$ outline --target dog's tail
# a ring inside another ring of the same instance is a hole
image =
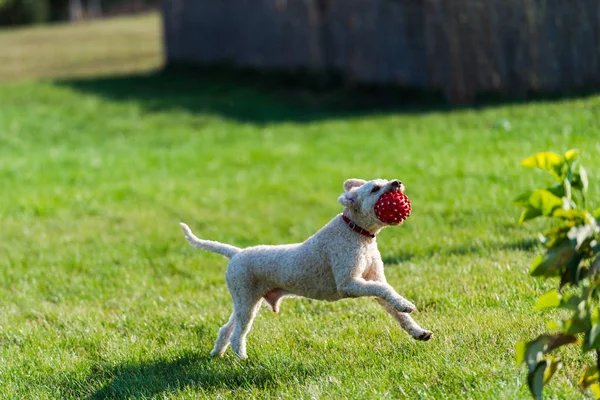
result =
[[[194,235],[189,227],[184,223],[180,223],[181,228],[182,227],[185,237],[190,244],[195,247],[207,250],[213,252],[218,253],[228,258],[230,258],[239,253],[241,250],[240,248],[230,245],[214,241],[200,239]]]

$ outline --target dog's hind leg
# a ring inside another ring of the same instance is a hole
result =
[[[375,298],[393,318],[399,323],[402,328],[416,340],[428,341],[433,337],[433,333],[420,327],[412,318],[409,314],[403,313],[398,311],[390,304],[386,301],[380,298]]]
[[[243,359],[247,359],[246,348],[246,336],[251,328],[252,323],[260,307],[263,298],[261,298],[248,302],[235,302],[234,299],[235,326],[231,340],[232,348],[239,358]]]
[[[212,356],[222,356],[230,342],[230,339],[234,329],[235,321],[235,313],[232,313],[227,323],[222,326],[219,330],[216,342],[213,349],[210,354]]]

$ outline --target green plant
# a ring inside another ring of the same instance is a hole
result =
[[[516,346],[516,356],[519,364],[524,362],[528,369],[528,386],[534,398],[541,398],[543,387],[562,365],[559,358],[548,354],[557,348],[569,344],[579,344],[584,353],[593,351],[596,355],[596,364],[585,369],[578,380],[581,390],[591,389],[596,399],[600,399],[600,244],[599,209],[592,213],[588,209],[588,180],[586,171],[578,162],[579,150],[570,150],[563,156],[549,152],[538,153],[522,161],[521,165],[548,171],[557,183],[551,187],[526,192],[515,199],[515,204],[523,208],[520,223],[542,216],[551,217],[554,225],[539,238],[545,249],[545,254],[539,255],[534,259],[529,272],[532,276],[550,278],[559,277],[559,290],[550,291],[539,298],[535,306],[535,310],[552,309],[561,309],[566,317],[547,325],[552,334],[544,334],[529,342],[519,341]]]

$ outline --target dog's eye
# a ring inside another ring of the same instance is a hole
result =
[[[371,191],[371,193],[374,193],[380,190],[381,187],[376,185],[375,187],[374,185]]]

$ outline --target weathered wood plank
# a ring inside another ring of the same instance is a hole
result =
[[[600,0],[279,0],[163,0],[166,51],[168,62],[188,62],[207,63],[225,61],[241,67],[336,70],[349,80],[384,84],[389,83],[442,91],[454,102],[470,101],[479,93],[492,91],[508,94],[523,94],[533,91],[567,91],[580,88],[600,87]]]

